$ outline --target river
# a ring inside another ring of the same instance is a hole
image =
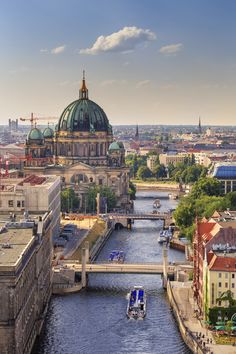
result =
[[[168,302],[166,294],[162,287],[161,277],[157,275],[130,275],[126,274],[114,275],[95,274],[89,276],[89,285],[87,289],[79,293],[65,296],[53,296],[51,300],[43,331],[33,351],[34,354],[114,354],[129,353],[152,354],[187,354],[191,353],[182,340]],[[107,261],[110,253],[113,249],[125,250],[125,262],[129,263],[136,262],[160,262],[162,258],[162,246],[157,243],[157,234],[163,224],[159,221],[146,221],[135,221],[131,231],[125,229],[114,231],[99,255],[97,262]],[[143,285],[147,293],[147,317],[143,320],[134,320],[126,318],[127,294],[131,285]],[[146,212],[151,211],[153,202],[157,196],[154,191],[137,192],[137,198],[135,202],[135,212],[141,211]],[[184,260],[184,254],[174,250],[169,250],[169,261]],[[176,201],[161,198],[161,212],[175,206]]]

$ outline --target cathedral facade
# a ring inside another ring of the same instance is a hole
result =
[[[52,174],[60,175],[64,184],[75,189],[81,201],[81,209],[85,202],[87,192],[90,186],[98,185],[108,186],[115,192],[118,202],[118,206],[125,207],[129,204],[129,197],[128,193],[129,185],[129,169],[125,165],[125,151],[123,143],[114,141],[113,137],[112,128],[106,115],[102,108],[94,102],[88,98],[88,90],[86,86],[85,77],[83,77],[82,85],[79,94],[79,98],[71,103],[65,108],[60,117],[58,123],[55,127],[55,132],[49,126],[42,132],[38,127],[32,127],[27,137],[25,149],[26,149],[26,161],[24,171],[26,175],[34,173],[47,175]]]

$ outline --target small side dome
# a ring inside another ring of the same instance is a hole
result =
[[[31,129],[27,136],[27,143],[30,144],[43,145],[44,143],[44,138],[43,134],[40,129],[39,129],[35,127]]]
[[[108,150],[111,151],[115,151],[120,150],[120,147],[117,142],[115,142],[115,141],[111,143]]]
[[[53,138],[54,134],[53,128],[52,130],[50,127],[47,127],[43,132],[43,134],[44,138],[48,139]]]

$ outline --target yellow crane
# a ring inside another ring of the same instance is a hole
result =
[[[37,121],[41,120],[48,121],[48,125],[49,124],[49,120],[54,120],[55,122],[56,118],[52,117],[34,117],[33,113],[32,112],[30,118],[22,118],[21,116],[20,120],[23,121],[30,121],[31,125],[31,128],[33,128],[34,122],[36,126]]]

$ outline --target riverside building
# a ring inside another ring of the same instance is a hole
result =
[[[129,204],[129,168],[125,166],[125,151],[123,143],[113,141],[113,136],[112,127],[103,109],[88,97],[88,91],[85,81],[84,76],[79,94],[79,98],[67,106],[62,113],[56,126],[54,131],[48,126],[43,132],[35,126],[31,130],[28,134],[25,147],[26,163],[24,170],[25,174],[60,175],[64,184],[73,188],[79,197],[80,201],[80,210],[85,210],[86,200],[89,187],[97,185],[102,186],[108,186],[116,195],[118,202],[118,206],[125,207]]]
[[[24,178],[1,178],[0,191],[0,213],[10,214],[20,214],[23,212],[32,212],[34,213],[52,211],[52,219],[51,224],[53,236],[58,234],[60,229],[60,209],[61,200],[60,196],[61,188],[61,178],[55,175],[47,176],[30,175]]]
[[[26,354],[31,352],[36,337],[40,332],[47,309],[47,306],[51,295],[52,273],[51,267],[52,257],[52,244],[51,240],[52,226],[52,212],[31,214],[26,217],[23,213],[16,216],[13,221],[12,216],[0,213],[0,322],[0,347],[1,354]]]

